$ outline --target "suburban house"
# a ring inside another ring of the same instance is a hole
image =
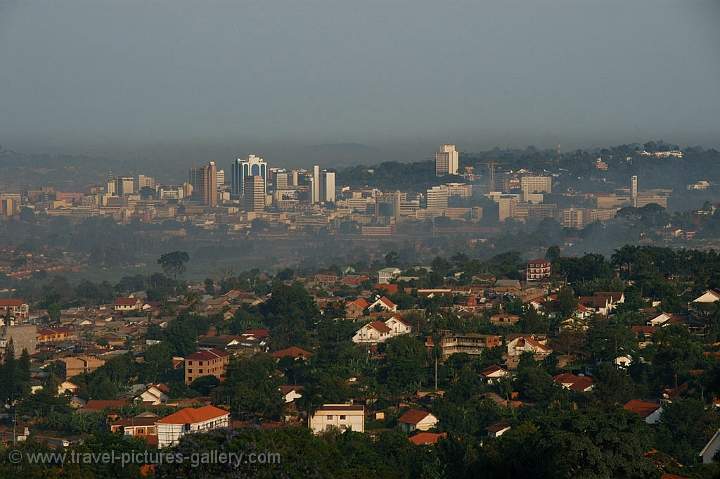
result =
[[[412,329],[411,325],[398,315],[394,315],[385,321],[385,325],[391,330],[391,335],[395,336],[412,333]]]
[[[435,427],[439,420],[432,414],[430,412],[418,409],[410,409],[403,414],[398,420],[401,428],[406,434],[416,430],[423,431],[427,431]]]
[[[143,302],[140,299],[132,297],[120,297],[115,300],[113,307],[114,311],[122,313],[128,312],[141,311],[143,306]]]
[[[184,408],[170,415],[156,421],[157,434],[158,438],[158,448],[163,448],[177,444],[182,436],[193,433],[206,432],[222,428],[228,428],[230,412],[210,405],[197,408]]]
[[[293,385],[282,385],[278,387],[278,388],[283,397],[285,403],[291,403],[298,399],[302,397],[303,386]]]
[[[59,327],[57,328],[41,328],[37,330],[37,343],[40,344],[52,343],[71,340],[76,338],[74,331],[72,329],[64,327]]]
[[[355,300],[347,303],[345,307],[346,317],[354,319],[364,316],[365,309],[366,311],[371,304],[364,298],[359,298]]]
[[[507,358],[508,366],[512,367],[516,366],[522,354],[527,353],[532,353],[535,360],[542,360],[552,353],[552,349],[547,346],[545,341],[539,340],[532,336],[520,336],[513,339],[507,343]]]
[[[486,428],[487,434],[489,438],[496,438],[502,436],[503,434],[511,429],[511,425],[507,422],[501,421],[491,425]]]
[[[508,376],[509,372],[497,365],[492,365],[481,371],[480,375],[487,384],[493,384],[503,378]]]
[[[312,353],[296,346],[292,346],[290,347],[276,351],[271,354],[275,359],[279,360],[283,358],[288,357],[292,358],[295,360],[308,360],[312,355]]]
[[[129,436],[146,440],[149,445],[157,446],[158,441],[157,428],[156,423],[158,419],[157,415],[149,412],[145,412],[130,418],[122,418],[116,419],[110,422],[110,432],[117,433],[121,433],[125,436]]]
[[[696,298],[691,302],[695,303],[714,303],[720,300],[720,292],[713,290],[706,290],[703,294]]]
[[[0,319],[3,319],[8,316],[16,321],[25,320],[29,318],[29,305],[23,299],[0,299]]]
[[[357,432],[364,432],[365,428],[364,422],[365,418],[365,410],[363,405],[345,404],[325,404],[317,409],[313,415],[309,418],[309,428],[316,434],[320,434],[334,428],[342,430],[348,429]]]
[[[720,428],[711,438],[708,442],[699,453],[699,457],[700,457],[703,464],[709,464],[714,462],[714,458],[720,450]]]
[[[149,384],[146,390],[136,397],[135,400],[144,404],[151,405],[158,405],[166,403],[168,400],[169,387],[164,384]]]
[[[581,376],[569,373],[562,373],[553,377],[553,381],[557,384],[561,385],[563,388],[578,392],[588,392],[592,390],[593,386],[593,381],[591,377],[587,376]]]
[[[413,445],[424,446],[435,445],[438,441],[447,437],[447,433],[420,432],[408,438]]]
[[[511,314],[509,313],[501,312],[496,314],[491,315],[490,320],[491,324],[498,326],[512,326],[516,324],[521,318],[517,315]]]
[[[73,395],[77,393],[79,386],[71,382],[66,380],[61,383],[57,386],[57,395],[60,396],[69,393]]]
[[[351,339],[355,343],[369,343],[373,344],[383,342],[391,337],[391,330],[383,321],[373,321],[362,326]]]
[[[591,296],[584,296],[579,298],[579,303],[595,313],[606,316],[616,309],[618,304],[625,303],[624,293],[620,292],[596,292]]]
[[[401,269],[393,267],[389,267],[387,268],[383,268],[378,271],[378,284],[387,284],[393,279],[401,274]]]
[[[195,352],[184,359],[185,367],[185,384],[189,385],[197,378],[210,375],[214,376],[220,381],[224,380],[230,357],[230,353],[216,349],[208,349]]]
[[[382,296],[374,302],[369,305],[368,309],[372,311],[373,310],[380,309],[385,311],[396,312],[397,310],[397,305],[390,300],[386,296]]]
[[[454,334],[446,333],[442,333],[439,344],[443,360],[445,360],[453,354],[460,353],[464,353],[473,356],[480,356],[485,349],[493,348],[501,345],[502,341],[501,337],[497,335],[490,335],[475,333]],[[433,347],[432,338],[429,338],[429,342],[426,342],[426,346]]]
[[[627,402],[623,407],[626,410],[635,413],[642,417],[647,424],[655,424],[659,421],[663,411],[662,406],[658,403],[634,399]]]

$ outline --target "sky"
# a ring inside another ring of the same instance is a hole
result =
[[[0,0],[0,145],[20,150],[155,156],[182,154],[217,159],[253,153],[274,155],[280,163],[313,153],[315,144],[362,144],[381,159],[429,159],[439,143],[455,142],[461,151],[476,151],[496,146],[585,147],[660,139],[684,145],[720,146],[720,0],[259,0]]]

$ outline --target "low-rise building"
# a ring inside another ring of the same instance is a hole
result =
[[[162,448],[175,445],[179,442],[180,438],[188,434],[197,433],[203,433],[218,429],[229,427],[229,411],[210,405],[197,408],[184,408],[168,416],[162,418],[156,421],[156,425],[158,440],[158,448]]]
[[[410,433],[416,430],[423,431],[427,431],[437,426],[438,420],[434,415],[427,411],[419,409],[410,409],[403,414],[398,420],[401,428],[405,433]]]
[[[218,380],[223,381],[229,364],[230,354],[224,351],[216,349],[199,350],[185,358],[185,384],[190,385],[194,380],[204,376],[215,376]]]
[[[320,434],[328,431],[332,429],[346,430],[350,430],[361,433],[365,431],[365,410],[363,405],[345,404],[325,404],[317,409],[313,415],[309,418],[309,428],[316,434]]]

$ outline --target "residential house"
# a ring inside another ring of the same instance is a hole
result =
[[[414,435],[409,437],[409,441],[413,444],[419,446],[428,446],[438,444],[436,443],[442,439],[447,438],[447,433],[418,432],[418,433]]]
[[[79,386],[71,382],[66,380],[61,383],[57,386],[57,395],[59,396],[64,395],[68,393],[72,395],[76,394],[79,388]]]
[[[399,315],[394,315],[385,321],[385,325],[391,330],[391,335],[396,336],[407,334],[410,334],[412,331],[412,326]]]
[[[596,292],[591,296],[579,297],[579,303],[596,313],[601,315],[606,316],[616,309],[618,304],[622,304],[625,300],[623,292]]]
[[[142,310],[143,302],[139,298],[129,297],[120,297],[115,300],[113,308],[115,312],[124,313],[129,312],[140,311]]]
[[[706,290],[703,294],[696,298],[691,302],[696,303],[705,303],[703,304],[714,303],[720,300],[720,292],[713,290]]]
[[[365,410],[363,405],[345,404],[325,404],[317,409],[309,419],[309,428],[317,435],[332,429],[349,430],[361,433],[365,431]]]
[[[544,259],[534,259],[529,261],[528,262],[526,268],[526,279],[528,282],[537,281],[541,281],[550,277],[551,273],[551,262]]]
[[[512,314],[505,312],[499,312],[501,313],[494,314],[490,316],[490,320],[491,324],[498,326],[512,326],[516,324],[520,320],[520,316]]]
[[[593,381],[591,377],[587,376],[581,376],[569,373],[562,373],[553,377],[553,381],[557,384],[561,385],[563,388],[578,392],[588,392],[592,390],[593,386]]]
[[[378,271],[378,284],[388,284],[393,279],[401,274],[401,269],[393,267],[389,267],[387,268],[383,268]]]
[[[439,344],[443,360],[456,353],[464,353],[473,356],[480,356],[485,349],[493,348],[501,345],[502,341],[501,337],[497,335],[490,335],[474,333],[456,333],[442,332]],[[426,346],[430,347],[434,346],[432,343],[432,337],[429,342],[426,342]]]
[[[29,316],[29,304],[21,299],[11,298],[9,299],[0,299],[0,320],[4,320],[4,318],[8,316],[16,322],[27,320]]]
[[[184,408],[168,416],[162,418],[156,421],[156,425],[158,440],[158,448],[162,448],[175,445],[179,442],[180,438],[188,434],[197,433],[203,433],[218,429],[229,427],[229,411],[210,405],[197,408]]]
[[[391,330],[383,321],[373,321],[362,326],[351,339],[355,343],[367,343],[374,344],[386,341],[391,337]]]
[[[184,361],[185,369],[185,384],[189,385],[196,379],[203,376],[215,376],[218,380],[223,381],[229,364],[230,354],[224,351],[217,349],[207,349],[198,351],[186,357]]]
[[[490,425],[486,428],[487,434],[489,438],[496,438],[502,436],[503,434],[511,429],[511,425],[505,421],[501,421]]]
[[[397,312],[397,305],[390,300],[386,296],[382,296],[374,302],[370,304],[370,305],[367,309],[373,311],[377,309],[393,312]]]
[[[158,405],[166,403],[169,398],[168,394],[170,390],[168,386],[164,384],[149,384],[145,390],[135,398],[136,401],[149,405]]]
[[[545,340],[540,340],[533,336],[520,336],[510,340],[507,344],[507,365],[512,368],[516,367],[521,356],[526,353],[532,353],[535,360],[539,361],[544,359],[552,353],[552,349],[548,347]]]
[[[145,412],[136,416],[128,418],[119,418],[110,421],[109,425],[111,433],[120,433],[125,436],[133,437],[143,439],[150,445],[157,446],[158,442],[157,427],[156,423],[159,416],[149,412]]]
[[[295,385],[281,385],[278,389],[282,395],[286,404],[291,403],[298,399],[302,397],[303,386]]]
[[[345,307],[346,317],[348,318],[355,319],[361,317],[365,314],[365,311],[369,308],[370,304],[365,298],[359,298],[347,303]]]
[[[59,327],[55,328],[41,328],[37,330],[37,343],[40,344],[52,343],[72,340],[76,338],[74,330],[66,327]]]
[[[271,354],[275,359],[279,360],[283,358],[288,357],[292,358],[295,360],[308,360],[312,355],[312,353],[301,348],[294,346],[290,347],[276,351]]]
[[[402,430],[406,433],[410,433],[416,430],[427,431],[436,427],[438,420],[434,415],[427,411],[416,409],[410,409],[400,416],[398,422]]]
[[[510,374],[508,371],[497,365],[491,365],[480,372],[482,379],[489,384],[493,384],[506,377]]]
[[[623,408],[626,410],[639,415],[648,424],[655,424],[660,420],[663,410],[662,406],[659,403],[634,399],[624,404]]]

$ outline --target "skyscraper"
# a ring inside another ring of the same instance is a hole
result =
[[[244,207],[246,211],[260,212],[264,210],[265,206],[265,179],[260,176],[247,176],[244,180],[243,190],[245,192],[243,197]]]
[[[244,190],[245,178],[249,176],[258,176],[263,178],[263,186],[265,193],[267,190],[267,180],[268,174],[267,165],[262,158],[251,153],[246,160],[238,158],[232,165],[231,184],[231,193],[237,197],[244,195]]]
[[[456,150],[455,145],[449,144],[445,144],[441,146],[440,151],[435,153],[435,160],[436,176],[457,175],[459,170],[459,154]]]
[[[319,202],[334,203],[336,198],[336,193],[335,172],[327,171],[323,171],[320,175],[320,187]]]
[[[192,186],[192,199],[199,201],[203,204],[210,207],[216,207],[218,198],[217,189],[217,168],[215,162],[210,162],[207,166],[191,168],[189,172],[189,182]]]
[[[313,166],[312,184],[312,188],[311,201],[313,204],[317,203],[321,201],[320,196],[320,181],[321,183],[320,174],[320,168],[318,164]]]
[[[632,206],[635,208],[639,207],[638,206],[638,177],[634,175],[631,178],[631,196]]]

